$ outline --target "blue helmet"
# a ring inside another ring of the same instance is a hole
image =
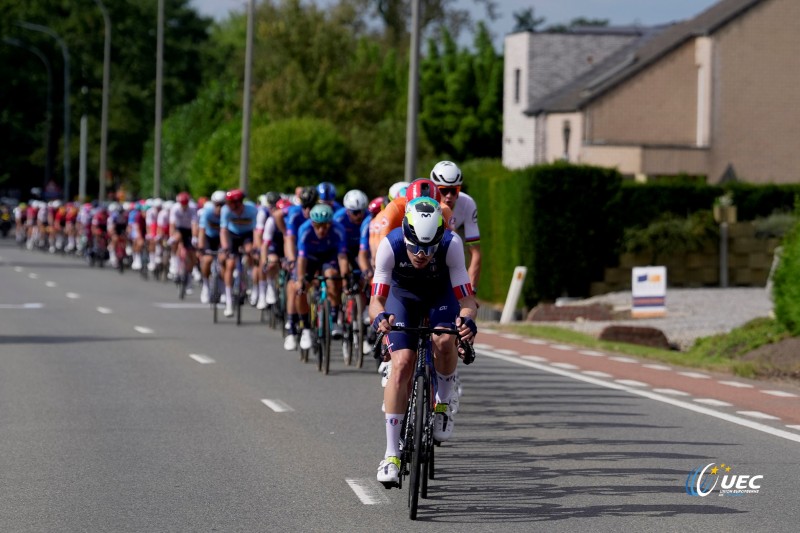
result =
[[[332,222],[334,213],[332,207],[326,204],[316,204],[311,210],[310,214],[310,218],[313,222],[318,223],[328,223]]]
[[[317,185],[317,190],[319,197],[319,201],[326,202],[333,202],[336,198],[336,189],[334,185],[330,182],[322,182]]]

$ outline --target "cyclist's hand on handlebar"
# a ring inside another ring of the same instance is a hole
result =
[[[372,324],[373,329],[380,333],[389,333],[391,330],[391,326],[394,322],[394,315],[391,314],[384,311],[378,314]]]
[[[472,318],[466,317],[457,317],[456,322],[456,326],[462,341],[468,342],[472,343],[477,332],[477,326]]]

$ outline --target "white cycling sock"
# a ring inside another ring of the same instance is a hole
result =
[[[385,418],[386,436],[387,444],[385,454],[385,458],[392,457],[400,457],[399,443],[400,435],[405,414],[392,414],[386,413]]]
[[[437,402],[448,403],[451,395],[453,385],[455,381],[456,372],[446,375],[440,374],[442,373],[437,374],[437,391],[436,398]]]
[[[232,300],[233,302],[232,295],[232,287],[226,286],[225,289],[226,300],[227,304],[232,306]]]

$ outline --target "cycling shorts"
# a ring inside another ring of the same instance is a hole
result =
[[[409,292],[393,286],[390,290],[385,307],[386,312],[395,316],[395,325],[404,325],[410,327],[414,327],[418,325],[425,313],[428,313],[429,323],[433,326],[452,327],[460,310],[460,306],[452,290],[449,290],[429,298],[421,298]],[[399,332],[393,331],[388,334],[388,345],[390,351],[405,349],[417,350],[418,336],[415,332]]]
[[[314,261],[309,259],[306,264],[306,270],[307,276],[314,276],[321,272],[323,273],[329,270],[334,270],[338,276],[339,270],[338,261],[335,260],[322,263],[318,261]],[[297,272],[297,265],[296,262],[290,278],[294,281],[298,281]]]
[[[244,247],[245,245],[253,242],[253,232],[251,231],[240,235],[229,232],[230,242],[228,251],[232,254],[238,254],[240,248]]]
[[[220,246],[220,237],[216,236],[212,237],[207,235],[205,239],[206,243],[205,249],[209,251],[215,252],[219,250]]]
[[[192,241],[192,228],[177,228],[180,233],[183,246],[186,250],[193,250],[194,248]]]

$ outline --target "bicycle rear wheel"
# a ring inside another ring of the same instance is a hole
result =
[[[415,381],[415,392],[416,398],[414,428],[413,445],[411,461],[411,467],[409,487],[409,519],[416,520],[418,507],[418,503],[420,492],[422,468],[424,461],[424,438],[425,428],[427,421],[427,393],[425,380],[424,376],[418,376]]]
[[[320,338],[320,342],[322,343],[323,365],[323,371],[325,375],[329,374],[331,353],[331,319],[330,302],[326,300],[323,306],[323,318],[322,322],[323,328],[323,334]]]
[[[364,354],[363,350],[364,332],[364,326],[362,318],[363,312],[363,304],[360,293],[355,296],[355,314],[352,319],[353,335],[353,355],[356,359],[351,362],[359,369],[363,367]]]

